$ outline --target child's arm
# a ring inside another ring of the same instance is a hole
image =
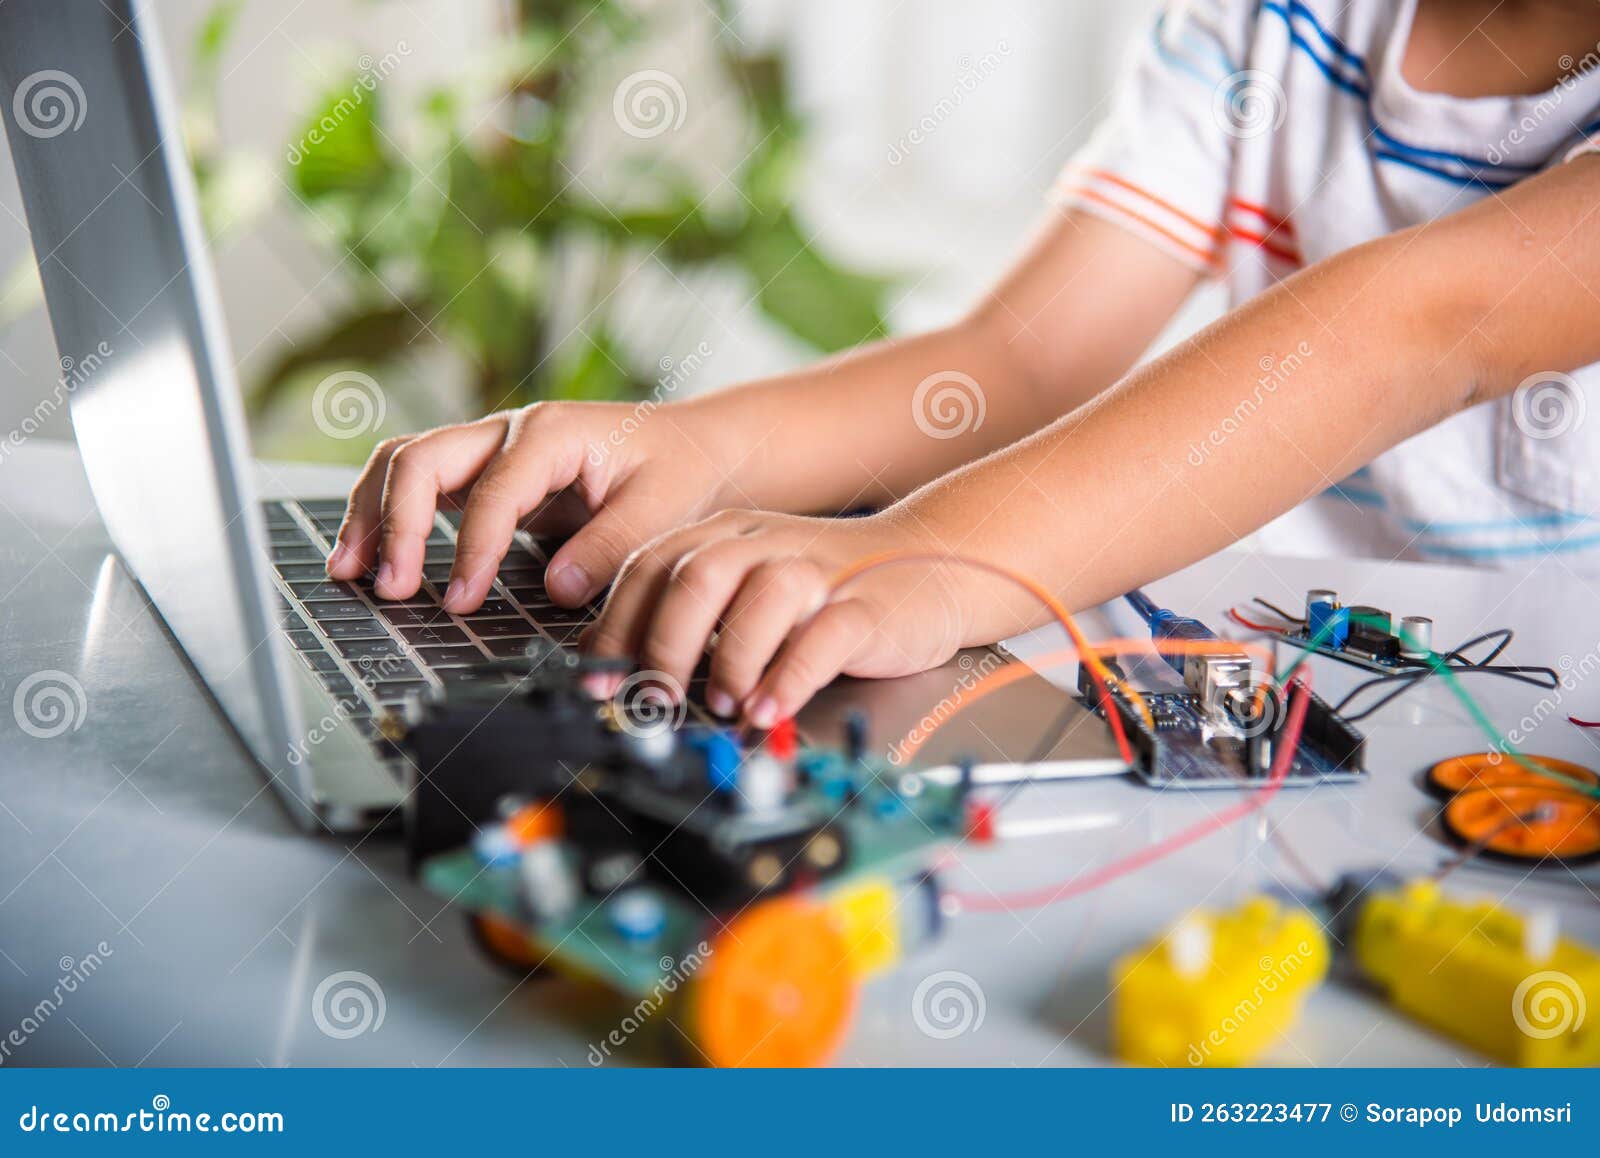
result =
[[[950,327],[914,338],[881,342],[793,374],[643,411],[631,404],[546,403],[379,444],[357,484],[328,571],[343,580],[377,567],[377,592],[385,598],[409,598],[420,586],[423,545],[441,495],[468,494],[446,607],[461,613],[479,607],[519,522],[556,497],[539,515],[551,531],[577,530],[552,560],[546,582],[559,602],[582,604],[608,585],[629,553],[664,532],[727,508],[824,513],[892,502],[928,480],[1036,430],[1118,379],[1166,322],[1197,280],[1194,271],[1124,232],[1082,213],[1059,214],[1001,286],[969,316]]]
[[[952,566],[889,569],[828,593],[837,569],[886,548],[974,556],[1018,569],[1045,583],[1071,607],[1089,606],[1187,564],[1240,537],[1409,436],[1476,403],[1507,394],[1533,372],[1574,369],[1600,359],[1600,157],[1583,157],[1446,219],[1357,247],[1296,275],[1045,430],[936,481],[869,520],[827,521],[737,513],[691,527],[657,543],[630,564],[589,642],[602,655],[640,651],[642,664],[683,680],[721,618],[711,680],[716,707],[738,705],[758,727],[791,713],[834,674],[895,675],[943,660],[959,646],[996,640],[1042,621],[1036,602],[985,576]],[[1305,350],[1289,377],[1223,440],[1207,439],[1254,392],[1263,361]],[[1197,467],[1190,458],[1196,442],[1210,447]]]

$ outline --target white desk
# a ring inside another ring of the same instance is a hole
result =
[[[311,839],[294,830],[159,628],[134,585],[111,559],[71,448],[36,443],[0,463],[0,693],[8,702],[23,677],[46,668],[71,672],[85,687],[88,709],[80,728],[48,740],[0,726],[0,1044],[14,1027],[40,1022],[0,1056],[5,1064],[586,1064],[589,1045],[616,1024],[620,1011],[563,980],[512,987],[467,945],[459,918],[406,878],[392,838]],[[868,989],[842,1064],[1100,1064],[1107,1060],[1106,970],[1111,959],[1196,903],[1229,903],[1265,886],[1298,884],[1256,818],[1092,895],[1041,912],[960,917],[936,946]],[[1220,626],[1224,606],[1258,594],[1295,606],[1308,586],[1337,587],[1346,600],[1434,616],[1441,645],[1505,624],[1519,631],[1508,662],[1580,662],[1600,642],[1600,598],[1554,563],[1531,578],[1360,561],[1315,562],[1227,552],[1150,588],[1162,603]],[[1418,688],[1368,726],[1371,784],[1282,794],[1268,814],[1318,874],[1381,864],[1415,872],[1432,868],[1449,852],[1430,823],[1435,804],[1417,786],[1417,773],[1435,758],[1486,746],[1444,686]],[[1117,778],[1030,788],[1009,807],[1009,816],[1078,816],[1081,831],[966,853],[955,883],[1001,890],[1054,881],[1160,838],[1221,805],[1219,796],[1161,795]],[[1478,1064],[1481,1060],[1414,1028],[1356,990],[1332,983],[1314,995],[1302,1024],[1268,1058],[1280,1064]],[[1455,885],[1560,907],[1568,930],[1600,944],[1600,872],[1474,870],[1458,873]],[[311,995],[321,980],[342,969],[364,972],[381,984],[387,1006],[381,1029],[346,1040],[320,1033],[311,1016]],[[917,1030],[911,1001],[919,981],[940,969],[967,973],[983,991],[982,1026],[941,1041]],[[1576,689],[1532,734],[1530,749],[1600,763],[1590,738],[1564,721],[1567,712],[1600,716],[1600,681]],[[1545,692],[1482,678],[1471,689],[1508,728]],[[266,472],[271,485],[324,495],[343,489],[345,472],[302,467]],[[103,940],[111,950],[95,974],[38,1018],[68,959],[81,962]],[[1360,674],[1320,660],[1319,689],[1336,696]],[[1134,629],[1130,613],[1113,608],[1121,632]],[[622,1051],[622,1061],[651,1061],[650,1053]],[[1085,621],[1109,633],[1103,615]]]

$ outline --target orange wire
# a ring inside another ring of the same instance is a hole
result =
[[[1079,657],[1078,649],[1068,647],[1027,661],[1009,663],[982,677],[964,691],[955,709],[923,731],[919,723],[920,738],[914,741],[904,740],[896,749],[904,760],[912,758],[937,730],[954,719],[974,703],[1010,684],[1032,675],[1042,675],[1038,667],[1049,667]],[[1105,656],[1129,654],[1151,647],[1159,654],[1202,654],[1215,650],[1215,643],[1208,641],[1132,639],[1115,638],[1095,644],[1091,650]],[[1259,644],[1246,641],[1223,641],[1247,654],[1257,654],[1270,664],[1271,650]],[[1264,684],[1257,694],[1266,694]]]
[[[1054,594],[1027,575],[998,564],[965,556],[939,554],[934,552],[884,552],[858,561],[841,570],[832,584],[832,591],[836,591],[852,580],[872,570],[900,563],[923,562],[938,564],[955,564],[983,571],[1010,581],[1040,600],[1069,635],[1088,667],[1103,701],[1110,701],[1110,686],[1115,682],[1065,607]],[[1131,764],[1134,758],[1120,715],[1108,709],[1107,714],[1123,760]],[[1153,716],[1146,701],[1133,688],[1124,688],[1129,697],[1137,704],[1148,726],[1153,726]]]

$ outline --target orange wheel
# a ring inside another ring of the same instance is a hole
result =
[[[811,901],[790,895],[758,904],[739,917],[718,936],[690,991],[689,1027],[694,1043],[708,1064],[720,1067],[807,1067],[826,1063],[843,1040],[854,1012],[857,988],[847,965],[847,944],[828,911]]]
[[[1600,800],[1576,793],[1517,785],[1474,789],[1458,794],[1445,807],[1443,821],[1452,838],[1473,846],[1483,841],[1483,852],[1523,862],[1584,860],[1600,854]]]
[[[1554,776],[1546,777],[1532,771],[1516,758],[1498,753],[1474,753],[1444,760],[1432,766],[1428,773],[1428,784],[1436,793],[1448,797],[1458,792],[1485,787],[1526,786],[1557,790],[1575,787]],[[1525,755],[1521,759],[1585,786],[1600,786],[1600,775],[1581,765],[1552,757]]]
[[[473,913],[468,916],[469,930],[475,943],[493,962],[520,977],[543,970],[548,955],[525,934],[516,924],[504,917],[491,913]]]

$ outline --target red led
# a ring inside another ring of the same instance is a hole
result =
[[[769,730],[766,737],[766,746],[770,754],[775,758],[782,761],[792,760],[796,754],[798,745],[796,725],[792,717],[780,721]]]

